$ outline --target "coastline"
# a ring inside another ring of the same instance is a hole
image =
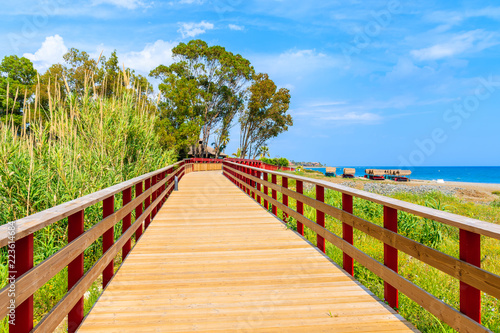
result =
[[[371,188],[375,187],[379,188],[401,186],[405,186],[405,188],[412,187],[430,186],[442,192],[452,193],[452,195],[468,201],[486,204],[500,199],[500,196],[491,193],[495,191],[500,191],[500,184],[496,183],[463,182],[455,181],[446,181],[442,184],[432,180],[412,179],[408,182],[398,182],[391,180],[376,181],[367,179],[363,177],[347,178],[342,178],[341,176],[333,177],[328,177],[319,171],[311,173],[306,173],[306,177],[318,178],[339,184],[366,190],[364,185],[369,184]]]

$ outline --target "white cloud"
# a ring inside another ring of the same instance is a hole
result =
[[[429,47],[410,51],[413,57],[419,60],[435,60],[453,56],[464,53],[478,52],[495,45],[499,44],[496,34],[477,29],[475,30],[451,36],[447,36],[447,40]]]
[[[342,114],[321,117],[322,120],[331,121],[343,121],[351,123],[377,123],[383,118],[377,114],[373,113],[363,113],[350,112]]]
[[[92,0],[92,4],[94,5],[107,4],[113,5],[118,7],[122,7],[128,9],[135,9],[139,7],[148,7],[149,5],[142,1],[138,0]]]
[[[214,25],[211,23],[204,21],[199,22],[201,23],[188,22],[190,23],[180,23],[180,27],[178,31],[179,32],[181,33],[183,38],[190,37],[194,37],[201,34],[205,33],[208,30],[214,29]]]
[[[286,81],[286,83],[295,85],[296,81],[300,80],[305,76],[310,76],[315,75],[315,72],[322,71],[326,71],[332,68],[339,67],[342,63],[341,59],[313,50],[289,50],[285,52],[277,55],[260,55],[249,57],[252,63],[258,72],[263,72],[268,73],[273,80]]]
[[[41,48],[34,53],[25,53],[23,56],[32,61],[35,67],[39,72],[43,72],[51,66],[52,64],[61,63],[63,62],[63,56],[68,50],[64,43],[64,41],[62,37],[56,34],[56,35],[47,37],[42,44]]]
[[[180,0],[179,3],[182,4],[200,4],[200,5],[204,3],[206,1],[202,0]]]
[[[237,25],[233,24],[229,24],[228,26],[230,30],[234,30],[239,31],[244,30],[244,26]]]
[[[172,55],[172,49],[179,43],[175,42],[166,42],[162,40],[158,40],[153,44],[147,44],[142,51],[134,51],[122,54],[119,55],[120,62],[125,64],[125,66],[136,70],[146,75],[148,75],[150,71],[160,65],[169,65],[173,62]]]

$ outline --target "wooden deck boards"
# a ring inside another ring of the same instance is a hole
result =
[[[346,274],[319,251],[284,225],[231,183],[218,171],[188,173],[179,184],[180,191],[173,193],[127,258],[80,328],[79,332],[352,332],[409,332],[417,330],[376,298],[365,288]]]

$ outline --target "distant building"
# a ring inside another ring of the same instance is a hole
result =
[[[199,140],[197,145],[192,145],[189,150],[188,153],[188,158],[200,157],[205,158],[216,158],[216,152],[214,148],[207,146],[206,150],[206,154],[204,153],[204,149],[202,140]],[[228,157],[228,155],[223,153],[219,153],[219,158],[224,158]]]

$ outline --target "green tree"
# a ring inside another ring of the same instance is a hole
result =
[[[269,148],[266,146],[261,146],[258,151],[260,155],[260,157],[261,159],[267,157],[265,156],[270,157],[270,155]]]
[[[34,92],[34,87],[37,76],[37,72],[34,68],[32,63],[29,59],[14,55],[5,57],[0,64],[0,115],[5,122],[6,114],[9,113],[17,126],[22,125],[22,113],[24,105]]]
[[[281,133],[288,130],[288,127],[293,125],[292,117],[287,113],[290,101],[290,94],[288,89],[282,88],[278,90],[276,85],[267,75],[262,73],[255,75],[253,84],[248,88],[249,98],[247,106],[242,113],[240,117],[240,148],[243,159],[247,156],[255,158],[259,152],[259,148],[263,146],[268,140],[277,136]]]
[[[160,65],[149,74],[149,75],[163,80],[160,90],[164,99],[171,99],[165,104],[170,106],[170,111],[174,113],[171,117],[176,117],[175,112],[183,112],[183,103],[179,106],[173,105],[181,99],[174,95],[185,95],[183,87],[188,86],[194,88],[190,92],[189,100],[195,103],[196,112],[192,114],[194,120],[201,116],[202,123],[201,132],[203,140],[203,151],[207,151],[209,137],[217,128],[221,128],[218,141],[222,142],[227,134],[224,128],[228,126],[243,104],[245,89],[245,85],[251,78],[254,73],[249,61],[238,54],[234,54],[219,46],[209,46],[203,40],[193,40],[186,44],[182,42],[172,50],[175,62],[169,66]],[[180,84],[180,89],[175,85]],[[226,126],[222,123],[226,120]]]

